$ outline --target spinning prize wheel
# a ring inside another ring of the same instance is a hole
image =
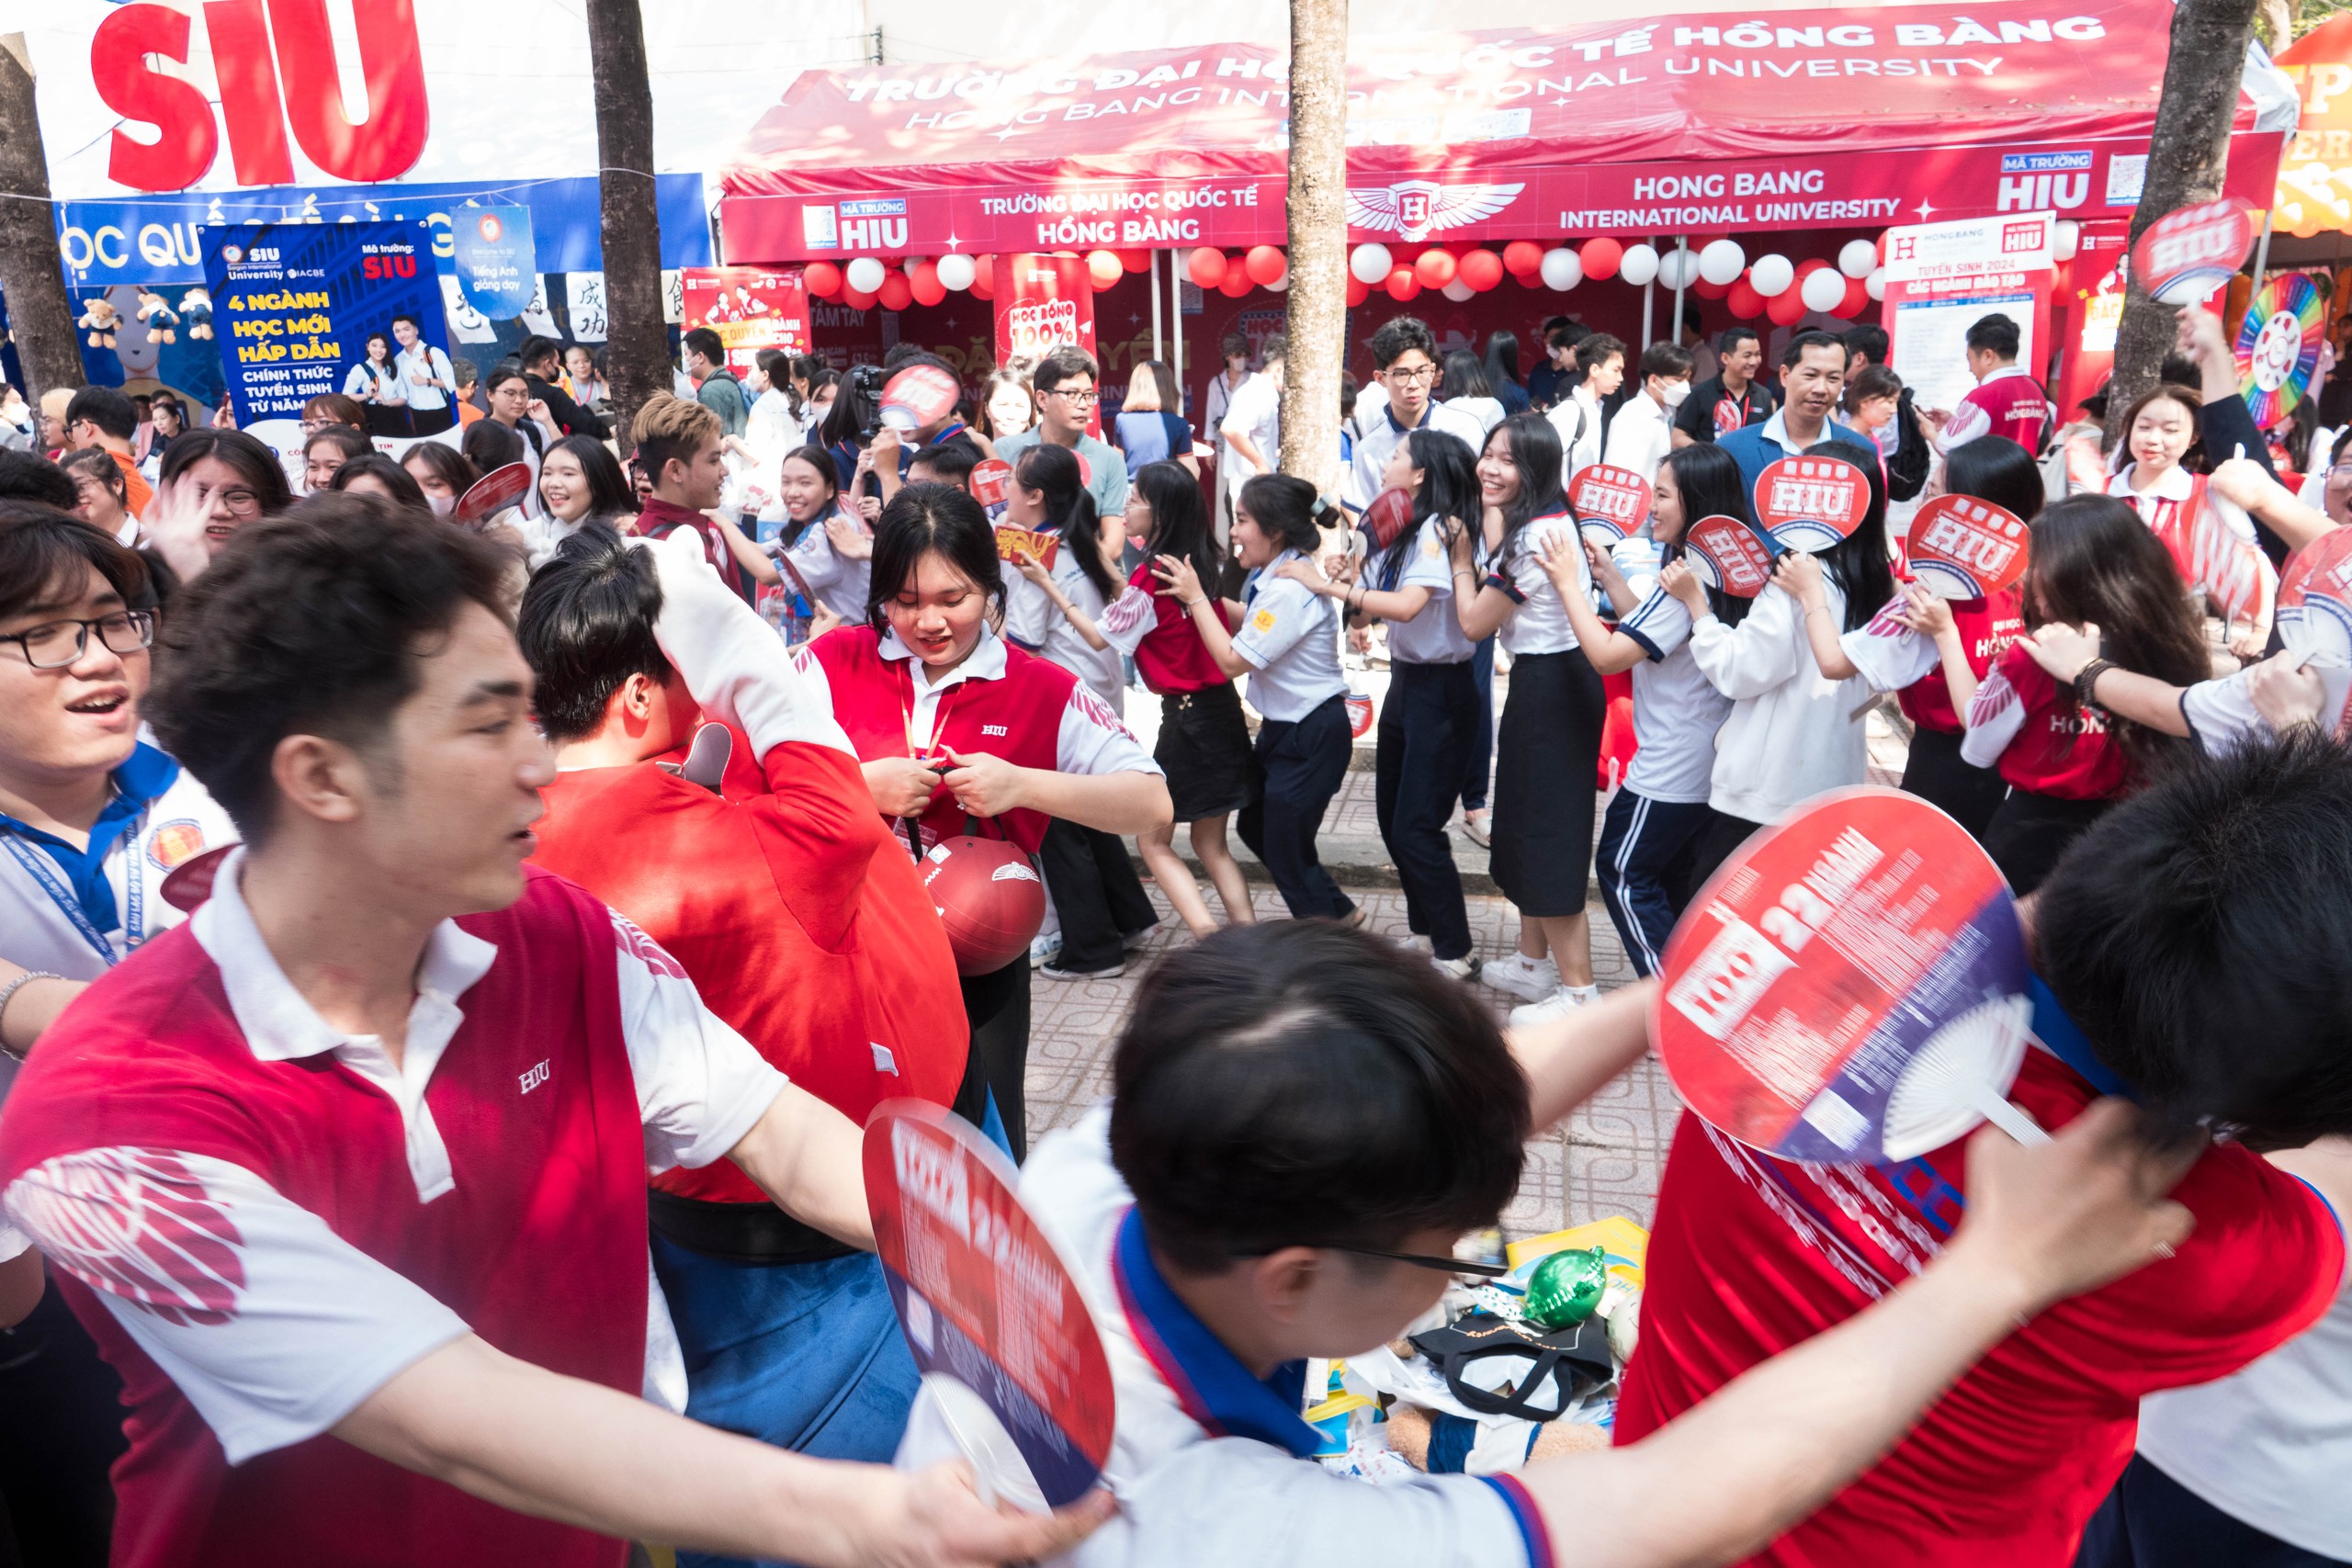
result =
[[[2324,301],[2309,276],[2298,274],[2274,277],[2255,296],[2245,317],[2234,347],[2242,394],[2258,427],[2268,428],[2286,419],[2306,393],[2314,374],[2323,340]]]

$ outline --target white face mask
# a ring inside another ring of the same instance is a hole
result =
[[[457,498],[453,495],[434,494],[427,497],[431,509],[435,515],[446,516],[452,514]]]
[[[1668,410],[1676,409],[1686,400],[1691,387],[1688,380],[1674,380],[1664,384],[1661,395],[1662,405]]]

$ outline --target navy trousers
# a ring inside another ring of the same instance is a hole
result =
[[[2086,1528],[2075,1568],[2341,1568],[2345,1560],[2327,1557],[2284,1541],[2211,1506],[2137,1454]]]
[[[1355,908],[1319,861],[1316,840],[1325,813],[1345,777],[1352,745],[1344,696],[1335,695],[1296,722],[1262,720],[1254,749],[1251,800],[1238,813],[1237,827],[1244,843],[1267,868],[1294,919],[1346,918]]]
[[[1715,813],[1706,802],[1679,803],[1654,800],[1622,787],[1605,811],[1595,867],[1603,901],[1638,975],[1647,977],[1659,972],[1659,956],[1691,893],[1699,840]]]
[[[1466,958],[1472,947],[1463,888],[1445,827],[1464,775],[1464,757],[1478,739],[1472,661],[1441,664],[1391,663],[1391,682],[1376,731],[1375,810],[1380,834],[1399,875],[1411,934],[1430,936],[1436,958]]]

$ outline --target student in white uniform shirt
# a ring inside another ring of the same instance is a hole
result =
[[[1564,452],[1564,472],[1569,476],[1602,459],[1605,423],[1602,402],[1619,389],[1624,375],[1626,344],[1621,340],[1608,333],[1593,333],[1577,344],[1573,353],[1585,376],[1566,397],[1560,398],[1545,416],[1555,425]]]
[[[1051,570],[1026,556],[1017,558],[1018,577],[1009,580],[1003,634],[1008,639],[1070,672],[1115,716],[1122,712],[1124,687],[1119,653],[1085,635],[1124,587],[1102,558],[1097,514],[1073,452],[1057,445],[1037,445],[1017,454],[1003,522],[1059,538]],[[1121,837],[1056,818],[1047,829],[1039,854],[1061,934],[1061,954],[1040,971],[1048,979],[1108,978],[1124,972],[1124,953],[1143,940],[1158,922]]]
[[[0,1102],[5,1100],[18,1061],[67,1004],[130,952],[185,918],[160,895],[170,868],[238,838],[226,815],[174,760],[139,739],[154,623],[144,560],[70,514],[35,502],[0,502]],[[45,1293],[41,1260],[20,1232],[0,1218],[0,1331],[32,1314],[21,1332],[0,1335],[0,1409],[40,1414],[41,1466],[0,1466],[0,1501],[32,1562],[103,1561],[113,1506],[107,1469],[122,1450],[119,1383],[57,1292]]]
[[[1644,350],[1640,362],[1641,389],[1620,407],[1611,423],[1602,461],[1654,480],[1660,463],[1672,448],[1672,420],[1690,390],[1693,357],[1690,350],[1662,340]]]
[[[1605,705],[1601,682],[1583,650],[1539,553],[1555,537],[1574,545],[1577,535],[1563,493],[1562,452],[1556,429],[1547,417],[1528,412],[1504,421],[1487,438],[1477,467],[1483,517],[1479,534],[1456,539],[1453,561],[1453,607],[1465,637],[1497,635],[1512,660],[1510,694],[1498,728],[1491,863],[1495,881],[1520,911],[1521,931],[1517,953],[1484,966],[1482,979],[1529,1002],[1513,1012],[1514,1024],[1533,1024],[1596,998],[1585,897],[1591,860],[1597,773]]]
[[[1733,705],[1702,673],[1690,646],[1692,614],[1684,603],[1661,586],[1648,553],[1630,539],[1620,550],[1641,569],[1629,581],[1608,553],[1577,539],[1555,539],[1542,558],[1582,645],[1601,674],[1631,669],[1636,752],[1621,787],[1605,810],[1595,869],[1605,906],[1639,975],[1657,974],[1663,947],[1694,888],[1687,878],[1700,838],[1714,815],[1709,802],[1717,732]],[[1718,514],[1746,519],[1747,504],[1736,460],[1709,443],[1672,451],[1657,468],[1649,522],[1668,563],[1681,560],[1685,531],[1700,518]],[[1601,622],[1585,590],[1578,549],[1590,574],[1614,604],[1631,606],[1613,631]],[[1709,589],[1706,602],[1719,621],[1736,626],[1751,603]]]
[[[799,589],[839,623],[854,625],[865,617],[869,594],[873,544],[871,526],[839,502],[836,466],[824,447],[808,444],[786,455],[777,465],[778,490],[785,518],[772,550],[787,586]]]
[[[2129,502],[2180,562],[2183,543],[2196,541],[2201,519],[2209,513],[2222,523],[2248,547],[2258,544],[2255,527],[2243,507],[2216,506],[2208,476],[2190,472],[2184,458],[2200,434],[2200,406],[2195,392],[2165,384],[2142,396],[2125,412],[2123,452],[2130,457],[2109,480],[2106,493]],[[2229,648],[2241,658],[2257,657],[2267,640],[2277,592],[2277,570],[2258,549],[2249,548],[2245,559],[2257,577],[2249,626],[2227,626]],[[2202,595],[2211,592],[2211,582],[2189,581],[2187,591]],[[2219,462],[2230,455],[2211,452],[2208,459]]]
[[[1351,1568],[1374,1561],[1439,1568],[1547,1568],[1605,1529],[1608,1562],[1627,1568],[1720,1563],[1759,1548],[1878,1458],[1962,1370],[2035,1309],[2153,1258],[2188,1227],[2109,1105],[2031,1150],[1991,1131],[1972,1144],[1968,1215],[1931,1264],[1866,1313],[1746,1375],[1638,1446],[1541,1461],[1498,1475],[1437,1474],[1375,1485],[1306,1462],[1321,1439],[1300,1417],[1308,1359],[1359,1356],[1399,1337],[1440,1302],[1464,1232],[1491,1224],[1520,1182],[1522,1141],[1596,1092],[1645,1052],[1648,986],[1506,1042],[1477,998],[1373,936],[1315,922],[1223,930],[1159,961],[1136,998],[1114,1054],[1112,1100],[1042,1141],[1021,1177],[1020,1196],[1070,1268],[1104,1345],[1118,1404],[1105,1480],[1120,1498],[1119,1515],[1058,1561],[1071,1568]],[[900,1467],[957,1456],[928,1394],[918,1400]]]
[[[1318,526],[1339,517],[1307,481],[1284,474],[1261,474],[1247,481],[1236,499],[1233,541],[1241,566],[1258,572],[1239,604],[1216,599],[1203,586],[1191,562],[1162,556],[1153,570],[1192,617],[1210,657],[1230,676],[1249,676],[1248,701],[1262,718],[1253,752],[1251,798],[1239,813],[1238,827],[1244,842],[1268,869],[1294,919],[1322,917],[1359,925],[1364,917],[1319,861],[1315,840],[1326,810],[1344,778],[1353,746],[1338,651],[1339,607],[1279,569],[1311,558],[1320,545]]]
[[[1474,454],[1483,443],[1488,427],[1466,411],[1434,400],[1440,375],[1434,335],[1423,321],[1412,316],[1397,316],[1382,324],[1368,344],[1376,367],[1374,386],[1386,393],[1384,403],[1361,416],[1342,502],[1351,514],[1360,514],[1383,487],[1390,457],[1408,432],[1423,427],[1457,435]]]
[[[1217,431],[1226,446],[1220,468],[1228,510],[1232,510],[1241,487],[1253,476],[1274,472],[1279,457],[1280,413],[1283,378],[1287,344],[1285,335],[1277,333],[1264,339],[1261,352],[1261,368],[1233,391]]]
[[[1850,536],[1816,557],[1788,550],[1742,619],[1732,625],[1717,616],[1699,580],[1680,562],[1662,572],[1661,583],[1684,603],[1694,621],[1690,642],[1700,671],[1733,705],[1719,732],[1708,802],[1719,816],[1710,822],[1698,848],[1691,885],[1702,883],[1751,833],[1822,791],[1861,784],[1866,775],[1865,716],[1873,691],[1860,673],[1835,682],[1823,675],[1803,623],[1811,616],[1826,616],[1840,633],[1861,629],[1894,592],[1884,534],[1885,493],[1874,451],[1835,440],[1811,447],[1807,456],[1841,457],[1864,473],[1871,502]]]

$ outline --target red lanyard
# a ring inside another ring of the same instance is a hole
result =
[[[904,663],[903,670],[906,681],[906,690],[901,695],[902,723],[910,759],[920,761],[937,754],[954,701],[960,693],[962,682],[944,696],[938,703],[930,742],[919,750],[915,743],[913,681],[912,670],[917,659],[911,655]]]

